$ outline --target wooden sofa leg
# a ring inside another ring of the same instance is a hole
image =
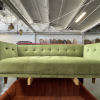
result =
[[[92,78],[92,83],[95,84],[95,78]]]
[[[29,79],[28,77],[28,85],[32,85],[31,84],[33,80],[34,79],[30,77]]]
[[[7,78],[9,77],[4,77],[4,84],[7,84]]]
[[[79,85],[79,80],[76,78],[72,78],[72,79],[75,84],[75,85]]]

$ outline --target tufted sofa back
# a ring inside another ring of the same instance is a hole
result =
[[[90,58],[100,60],[100,43],[98,43],[94,44],[84,45],[84,49],[83,56],[87,58]]]
[[[18,56],[68,56],[79,57],[83,57],[83,47],[85,46],[81,45],[18,45]]]
[[[13,44],[7,43],[0,41],[0,60],[7,58],[16,57],[18,57],[17,47],[18,46]]]

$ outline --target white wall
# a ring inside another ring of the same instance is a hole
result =
[[[14,43],[15,44],[19,41],[30,41],[34,43],[34,39],[35,41],[34,36],[35,35],[21,35],[21,36],[16,34],[12,35],[13,34],[9,35],[8,34],[4,35],[0,35],[0,41],[2,41],[10,43]]]
[[[91,41],[96,39],[99,38],[100,40],[100,35],[85,35],[84,38],[87,39],[91,40]]]
[[[39,39],[44,39],[44,41],[47,37],[48,41],[50,39],[59,39],[63,40],[63,39],[67,40],[68,38],[73,44],[73,39],[76,39],[78,44],[82,44],[82,35],[36,35],[36,43],[39,43]]]
[[[35,43],[35,39],[34,35],[21,35],[21,36],[16,34],[12,35],[14,34],[8,34],[10,35],[6,34],[4,35],[0,35],[0,41],[2,41],[10,43],[14,43],[15,44],[19,41],[30,41],[34,43]],[[74,38],[75,39],[79,42],[77,43],[80,44],[82,43],[82,35],[36,35],[36,43],[39,43],[39,39],[44,39],[44,41],[47,37],[48,41],[50,39],[59,39],[63,40],[63,39],[67,40],[67,39],[71,40],[72,43]]]
[[[35,39],[34,35],[20,35],[22,36],[15,34],[7,34],[3,35],[4,34],[0,35],[0,41],[2,41],[10,43],[14,43],[15,44],[19,41],[30,41],[34,43],[35,43]],[[78,44],[82,44],[82,35],[36,35],[36,43],[39,43],[39,39],[44,39],[44,41],[47,37],[48,41],[50,39],[59,39],[63,40],[63,39],[67,40],[67,39],[71,40],[72,43],[74,38],[75,39],[78,41]],[[84,39],[95,40],[96,38],[100,38],[100,35],[84,35]]]

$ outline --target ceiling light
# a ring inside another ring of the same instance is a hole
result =
[[[21,28],[19,31],[19,32],[21,36],[23,32]]]
[[[9,23],[11,24],[7,27],[9,28],[7,29],[14,30],[14,28],[13,23]]]
[[[75,22],[77,23],[78,22],[85,16],[86,12],[83,12]]]

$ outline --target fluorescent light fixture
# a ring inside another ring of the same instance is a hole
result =
[[[85,16],[86,12],[83,12],[75,22],[77,23],[78,22]]]

